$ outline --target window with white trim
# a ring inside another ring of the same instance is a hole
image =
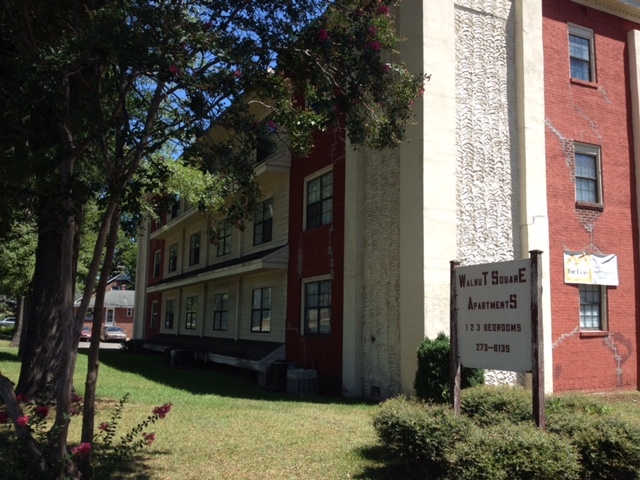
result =
[[[308,181],[306,187],[306,230],[311,229],[331,223],[333,219],[333,170]]]
[[[213,330],[218,331],[226,331],[227,329],[229,314],[229,293],[219,293],[214,295],[214,299]]]
[[[174,243],[169,246],[168,265],[168,272],[171,273],[177,271],[178,251],[178,243]]]
[[[200,255],[201,233],[199,232],[190,235],[189,248],[189,266],[197,265],[200,261]]]
[[[606,286],[601,285],[579,284],[580,300],[580,326],[581,330],[606,330],[606,305],[607,293]]]
[[[271,287],[263,288],[254,289],[252,293],[252,306],[251,329],[252,332],[259,332],[266,333],[270,332],[271,297]]]
[[[575,25],[569,25],[569,44],[570,70],[571,78],[591,82],[595,82],[595,66],[594,43],[594,31],[589,29]]]
[[[329,335],[331,328],[331,280],[323,280],[319,281],[304,282],[304,335]]]
[[[164,329],[173,329],[174,325],[175,305],[175,300],[171,299],[166,301],[165,306],[165,320]]]
[[[128,317],[132,317],[133,313],[133,308],[131,307],[127,307],[126,316]]]
[[[575,152],[574,156],[575,162],[575,178],[576,202],[580,202],[602,204],[602,180],[600,148],[598,146],[575,143],[574,146]]]
[[[231,234],[232,230],[231,223],[226,220],[221,222],[218,228],[217,249],[217,258],[231,253]]]
[[[190,330],[194,330],[196,329],[198,310],[198,297],[195,296],[191,297],[186,297],[186,310],[185,325],[185,329]]]
[[[150,329],[154,330],[158,328],[158,316],[159,306],[158,301],[153,301],[151,307]]]
[[[157,278],[160,277],[161,273],[161,250],[156,250],[154,253],[154,262],[153,273],[153,277]]]
[[[268,242],[272,240],[273,214],[273,198],[261,202],[254,216],[254,238],[253,245],[259,245]]]

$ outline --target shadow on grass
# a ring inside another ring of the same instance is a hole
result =
[[[0,457],[2,464],[2,469],[0,476],[3,480],[23,480],[29,477],[28,468],[32,460],[26,455],[24,447],[19,443],[13,431],[3,428],[0,432]],[[100,464],[95,464],[94,478],[98,479],[115,478],[125,478],[133,480],[152,480],[153,476],[153,471],[148,464],[149,456],[138,452],[123,460],[116,470],[100,470]],[[46,472],[42,476],[38,476],[38,480],[53,480],[55,475],[51,472]],[[155,450],[153,455],[171,455],[169,451],[165,450],[161,451]],[[74,446],[69,445],[69,450]]]
[[[352,478],[363,480],[429,480],[438,478],[430,475],[423,469],[416,467],[416,464],[400,459],[381,445],[364,447],[358,450],[359,454],[373,465],[364,469],[361,473],[353,475]]]
[[[215,395],[227,397],[248,399],[329,404],[345,404],[349,405],[364,404],[372,404],[362,399],[348,399],[336,396],[315,395],[295,396],[282,391],[271,390],[258,386],[258,372],[245,369],[209,363],[188,368],[180,368],[170,367],[167,363],[164,355],[152,353],[134,353],[123,350],[100,350],[100,362],[119,371],[133,373],[155,382],[198,395]],[[86,356],[86,352],[80,351],[79,356]]]

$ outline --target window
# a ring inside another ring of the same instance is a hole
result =
[[[311,229],[323,225],[332,223],[333,203],[333,172],[329,172],[321,176],[310,180],[307,184],[307,196],[306,217],[307,229]]]
[[[318,281],[305,283],[304,288],[304,334],[320,334],[324,335],[330,333],[331,307],[331,280]]]
[[[133,314],[133,308],[131,307],[127,307],[126,315],[127,317],[131,317]]]
[[[275,140],[275,134],[277,130],[277,124],[268,117],[260,123],[263,129],[262,135],[257,138],[256,155],[256,163],[260,163],[277,151],[277,146]]]
[[[594,36],[593,31],[585,28],[573,25],[569,25],[569,45],[570,67],[571,78],[591,82],[595,82],[594,44],[593,42]]]
[[[153,273],[153,277],[160,277],[161,271],[161,250],[156,250],[154,254],[154,262]]]
[[[153,301],[151,307],[151,316],[150,327],[153,331],[154,330],[158,328],[158,310],[159,306],[157,301]]]
[[[599,285],[583,285],[579,285],[580,297],[580,328],[586,330],[605,330],[606,304],[606,287]]]
[[[186,310],[185,329],[190,330],[194,330],[196,327],[197,314],[198,312],[197,297],[187,297],[186,302]]]
[[[107,309],[106,312],[106,317],[105,324],[108,325],[113,325],[114,323],[115,312],[114,309]]]
[[[165,308],[165,329],[173,329],[174,325],[175,304],[175,300],[167,300]]]
[[[88,307],[85,315],[85,319],[88,320],[92,320],[93,318],[93,307]]]
[[[254,216],[254,245],[259,245],[268,242],[272,240],[273,206],[273,199],[269,199],[262,202]]]
[[[252,308],[251,331],[254,332],[270,332],[271,296],[271,288],[261,288],[259,289],[254,289],[252,297]]]
[[[226,331],[227,329],[229,313],[229,293],[221,293],[219,294],[215,294],[214,301],[214,309],[213,326],[213,330],[222,331]]]
[[[220,257],[229,254],[231,251],[231,226],[230,222],[226,221],[221,222],[218,229],[218,233],[217,256]]]
[[[180,199],[178,199],[172,204],[171,209],[171,218],[175,218],[179,214],[180,210]]]
[[[178,245],[179,244],[175,243],[169,246],[168,269],[168,273],[175,272],[177,269],[178,251]]]
[[[579,144],[575,144],[575,172],[576,202],[598,203],[602,203],[600,152],[599,147],[595,146]]]
[[[121,290],[120,286],[114,286],[110,289],[113,291],[119,291]]]
[[[190,235],[189,260],[189,266],[192,266],[198,264],[200,260],[200,239],[201,235],[199,231],[198,233]]]

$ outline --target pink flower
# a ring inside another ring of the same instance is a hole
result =
[[[80,414],[80,410],[77,408],[73,407],[68,411],[69,415],[74,416],[76,416]]]
[[[383,68],[386,73],[389,73],[391,71],[391,67],[388,63],[384,65]]]
[[[111,427],[109,423],[105,422],[102,422],[99,427],[100,430],[103,431],[109,431]]]
[[[368,35],[374,37],[377,35],[377,28],[374,26],[372,26],[368,28]]]
[[[278,126],[276,125],[278,124],[273,121],[269,121],[267,124],[267,128],[272,132],[274,132],[276,131]]]
[[[16,395],[16,399],[18,403],[26,403],[30,401],[29,397],[25,394],[24,394],[21,393]]]
[[[382,15],[388,15],[389,13],[389,7],[386,5],[383,4],[378,7],[378,13]]]
[[[75,455],[80,456],[84,456],[88,454],[92,449],[92,447],[90,443],[81,443],[80,445],[72,449],[72,454]]]
[[[379,51],[381,50],[381,46],[380,42],[376,41],[374,41],[367,44],[366,48],[373,51]]]
[[[151,445],[155,440],[156,439],[154,431],[150,433],[144,433],[143,436],[144,441],[146,445]]]
[[[243,73],[241,69],[236,69],[238,70],[235,70],[233,74],[235,78],[236,77],[240,77],[242,74]]]
[[[322,43],[328,41],[329,37],[328,32],[326,29],[320,29],[317,35],[318,41]]]
[[[168,69],[170,74],[175,75],[177,75],[179,71],[179,69],[177,66],[173,65],[170,65]]]
[[[44,406],[41,405],[36,408],[36,414],[41,417],[45,417],[48,415],[49,411],[48,407]]]
[[[5,424],[9,422],[10,418],[8,412],[0,412],[0,424]]]
[[[22,416],[17,418],[17,422],[16,422],[18,426],[23,427],[27,426],[29,422],[29,416]]]
[[[83,401],[83,397],[80,396],[75,393],[72,393],[71,398],[72,403],[79,403]]]
[[[167,403],[169,404],[165,404],[162,406],[155,407],[153,410],[153,414],[157,415],[159,418],[164,419],[171,409],[172,405],[171,403]]]
[[[417,94],[419,95],[417,96],[422,96],[424,93],[424,88],[420,87],[422,88],[419,88]]]

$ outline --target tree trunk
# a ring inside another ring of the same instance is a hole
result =
[[[95,425],[95,396],[99,369],[99,357],[100,333],[102,328],[105,292],[114,256],[120,222],[119,207],[113,212],[110,222],[105,254],[96,291],[91,341],[88,356],[88,366],[85,384],[82,431],[81,443],[93,443]],[[78,466],[84,477],[91,478],[92,451],[81,459]]]
[[[44,403],[51,403],[54,399],[54,383],[59,371],[59,364],[61,345],[60,327],[58,322],[62,297],[62,286],[60,279],[62,239],[62,229],[39,225],[37,253],[32,287],[30,291],[28,301],[20,346],[21,369],[16,391]]]

